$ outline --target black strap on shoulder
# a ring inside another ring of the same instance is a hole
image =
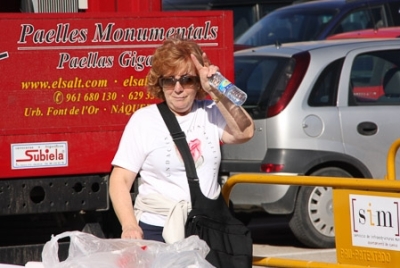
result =
[[[193,158],[190,151],[186,138],[185,133],[181,129],[176,117],[166,104],[166,102],[162,102],[157,104],[157,106],[165,122],[178,149],[181,155],[185,165],[186,174],[189,181],[197,181],[198,183],[198,178]]]

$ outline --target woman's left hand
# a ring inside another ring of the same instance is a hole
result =
[[[218,93],[218,91],[212,88],[209,82],[209,78],[218,71],[220,70],[217,66],[210,64],[210,62],[205,52],[202,55],[204,66],[200,63],[196,57],[192,54],[191,55],[192,60],[198,72],[200,80],[201,86],[207,93],[215,95],[214,93]]]

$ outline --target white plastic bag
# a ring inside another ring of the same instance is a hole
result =
[[[170,245],[161,242],[148,240],[108,239],[102,239],[90,234],[76,231],[66,232],[52,237],[45,245],[42,252],[42,260],[44,268],[128,268],[157,268],[161,267],[170,268],[212,268],[213,266],[206,261],[205,257],[209,251],[207,244],[196,236],[192,236]],[[70,243],[68,257],[65,261],[60,262],[58,255],[58,240],[70,237]]]

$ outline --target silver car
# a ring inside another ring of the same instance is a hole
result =
[[[235,83],[249,95],[244,106],[254,118],[257,132],[252,140],[243,145],[223,145],[222,179],[226,179],[234,173],[258,172],[265,173],[343,177],[372,178],[383,179],[386,172],[386,158],[390,146],[400,135],[400,39],[388,39],[384,40],[354,40],[320,41],[266,46],[235,52]],[[324,187],[306,187],[282,185],[252,184],[240,184],[234,187],[230,196],[235,209],[254,207],[263,208],[267,213],[287,215],[290,217],[289,225],[295,236],[305,245],[312,247],[326,248],[335,246],[331,189]]]

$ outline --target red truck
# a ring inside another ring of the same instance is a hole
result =
[[[28,261],[39,260],[43,243],[49,240],[51,234],[68,230],[83,230],[104,237],[119,237],[120,229],[111,206],[108,194],[108,176],[112,168],[110,164],[118,145],[124,127],[131,115],[141,107],[157,102],[146,92],[146,77],[154,50],[168,36],[179,33],[189,38],[197,40],[211,59],[229,79],[233,79],[233,35],[231,11],[181,12],[160,12],[160,2],[155,1],[101,0],[78,1],[87,6],[74,13],[0,13],[0,88],[2,95],[0,113],[0,263],[24,264]]]

